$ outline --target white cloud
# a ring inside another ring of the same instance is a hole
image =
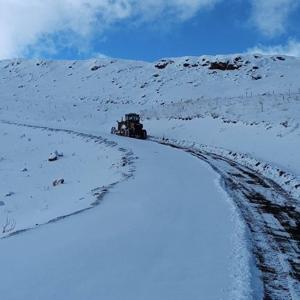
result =
[[[295,40],[290,40],[286,45],[266,46],[264,46],[260,45],[252,48],[247,51],[249,53],[265,54],[269,55],[280,54],[291,56],[293,56],[300,57],[300,42]]]
[[[289,16],[299,5],[299,0],[252,0],[252,16],[251,20],[258,30],[259,30],[265,35],[269,37],[277,36],[283,34],[286,30]]]
[[[172,20],[183,21],[195,15],[195,13],[201,9],[211,7],[218,2],[223,0],[26,0],[0,0],[0,58],[10,58],[14,56],[21,56],[28,47],[34,45],[41,39],[46,40],[51,47],[48,50],[55,51],[48,36],[63,32],[65,37],[64,41],[68,43],[75,43],[80,48],[85,43],[87,43],[95,30],[101,33],[115,22],[132,18],[146,22],[163,16],[172,17]],[[40,47],[36,52],[37,53],[44,47]],[[67,37],[70,33],[69,41]]]
[[[110,58],[110,57],[102,53],[96,52],[94,52],[91,56],[94,58],[102,59],[106,58]]]

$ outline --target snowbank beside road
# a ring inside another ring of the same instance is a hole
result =
[[[154,120],[147,120],[145,124],[151,135],[161,138],[167,138],[172,139],[186,147],[195,146],[200,149],[230,157],[247,166],[247,165],[261,173],[265,176],[275,181],[280,185],[295,198],[300,198],[300,158],[299,154],[300,142],[300,129],[291,130],[280,125],[268,129],[263,124],[253,125],[248,125],[241,122],[231,123],[224,122],[220,119],[214,119],[210,117],[188,120],[170,120],[166,119]]]
[[[100,138],[84,136],[58,131],[43,130],[0,123],[1,141],[0,164],[0,238],[15,232],[40,225],[60,217],[74,213],[92,206],[101,196],[111,184],[120,181],[123,177],[122,173],[129,173],[129,166],[121,160],[127,154],[119,151],[116,145],[112,145]]]

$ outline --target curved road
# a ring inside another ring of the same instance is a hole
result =
[[[172,148],[149,142],[110,137],[123,147],[128,149],[132,148],[137,158],[135,175],[127,181],[116,185],[105,197],[101,205],[79,214],[0,241],[0,296],[5,300],[28,299],[106,299],[157,299],[249,299],[259,297],[260,286],[251,256],[248,250],[246,229],[231,201],[219,186],[220,176],[198,158]]]
[[[250,236],[253,252],[256,257],[256,264],[261,271],[264,290],[264,299],[300,299],[300,220],[299,199],[294,199],[272,180],[268,179],[247,167],[245,167],[235,161],[216,154],[192,148],[186,148],[178,146],[174,143],[167,141],[161,141],[162,144],[184,151],[204,161],[214,169],[222,177],[222,185],[238,208],[250,232]]]

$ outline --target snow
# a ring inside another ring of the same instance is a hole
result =
[[[93,190],[107,186],[122,179],[122,172],[128,172],[128,166],[121,167],[122,153],[98,140],[88,141],[73,134],[68,134],[64,132],[54,132],[4,124],[0,124],[1,138],[0,187],[2,204],[0,214],[1,237],[25,229],[34,227],[61,216],[67,215],[91,206],[96,200]],[[51,149],[62,149],[65,156],[60,156],[58,160],[51,162],[47,160]],[[14,224],[13,229],[10,225],[8,230],[2,230],[8,218]],[[52,182],[64,178],[64,184],[54,187]]]
[[[218,97],[220,103],[227,102],[234,97],[230,102],[235,103],[244,103],[239,107],[252,109],[250,103],[257,103],[262,99],[252,100],[270,94],[271,104],[273,95],[287,103],[294,98],[294,94],[300,92],[298,80],[300,59],[291,57],[283,57],[284,61],[280,60],[275,56],[247,56],[235,55],[231,57],[213,57],[207,56],[179,58],[162,70],[155,68],[156,63],[150,63],[107,59],[83,61],[43,61],[33,60],[29,61],[19,60],[0,62],[0,74],[1,106],[0,115],[1,119],[12,119],[31,123],[37,121],[57,121],[65,125],[84,124],[93,120],[94,124],[104,124],[111,121],[112,113],[118,118],[129,109],[140,107],[140,109],[155,107],[190,100],[205,103]],[[205,65],[208,61],[233,60],[238,57],[242,57],[241,69],[231,71],[209,70],[209,64]],[[288,117],[296,119],[299,114],[299,105],[294,104],[290,106]],[[263,78],[259,80],[252,80],[252,74],[258,72],[262,74]],[[287,107],[273,105],[273,121],[275,121],[274,110],[281,111]],[[240,102],[240,97],[253,97]],[[101,66],[95,71],[91,70],[93,66]],[[243,109],[238,108],[239,113],[243,115]],[[183,67],[187,61],[190,67]],[[269,110],[269,105],[266,109],[265,116]],[[255,111],[249,115],[254,116]],[[262,109],[259,103],[258,109]]]
[[[288,192],[296,198],[300,198],[300,162],[298,150],[300,146],[300,132],[298,129],[293,131],[282,126],[276,126],[268,129],[263,124],[251,125],[247,125],[241,122],[233,123],[226,123],[219,119],[214,119],[210,117],[196,118],[190,121],[162,119],[158,120],[150,120],[144,123],[152,135],[161,138],[167,137],[186,146],[192,146],[207,150],[230,157],[256,170],[265,176],[277,182]]]
[[[300,198],[299,119],[300,111],[299,58],[279,56],[244,55],[237,54],[229,56],[211,56],[172,58],[152,63],[107,59],[83,61],[58,61],[22,60],[0,61],[0,152],[0,221],[4,224],[8,221],[16,226],[11,230],[21,234],[0,240],[1,285],[0,292],[7,299],[87,299],[259,299],[263,297],[261,277],[251,252],[250,233],[233,201],[221,188],[218,175],[202,162],[186,153],[153,143],[119,138],[107,134],[124,113],[141,112],[147,133],[157,138],[167,138],[183,146],[203,149],[229,157],[275,181],[296,200]],[[222,62],[238,65],[237,69],[224,71],[211,69],[211,63]],[[48,157],[56,151],[64,153],[57,161],[49,162]],[[53,187],[51,182],[61,178],[65,180],[64,184]],[[103,200],[100,206],[94,207],[95,200],[99,205],[99,197]],[[158,63],[165,67],[157,68]],[[34,227],[26,232],[19,232]]]
[[[110,192],[100,206],[86,212],[11,238],[1,241],[1,253],[0,260],[2,276],[0,292],[7,299],[51,299],[59,297],[65,299],[200,299],[248,299],[252,297],[251,274],[249,260],[251,256],[248,251],[245,229],[223,191],[218,188],[218,176],[208,166],[196,159],[180,151],[162,147],[156,144],[115,138],[126,147],[134,147],[135,153],[139,158],[136,162],[137,171],[134,178],[118,185]],[[18,251],[22,246],[22,254]]]

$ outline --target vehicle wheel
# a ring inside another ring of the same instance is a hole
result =
[[[113,127],[111,129],[111,134],[116,134],[116,129],[117,128]]]
[[[142,139],[147,139],[147,131],[146,130],[142,130]]]

